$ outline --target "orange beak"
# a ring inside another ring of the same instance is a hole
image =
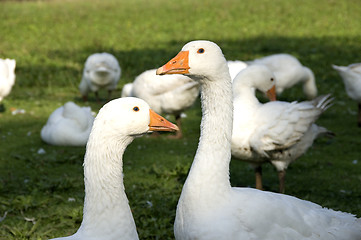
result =
[[[276,101],[276,91],[275,84],[273,87],[266,92],[266,94],[270,101]]]
[[[149,109],[150,115],[149,131],[177,131],[179,130],[178,126],[170,122],[164,118],[153,111],[154,110]]]
[[[157,75],[172,74],[182,74],[189,73],[188,69],[189,70],[190,69],[189,64],[189,51],[181,51],[172,59],[167,63],[161,67],[157,69],[156,73]]]

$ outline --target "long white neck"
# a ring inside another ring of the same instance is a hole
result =
[[[255,127],[252,123],[253,122],[254,114],[261,105],[255,95],[255,88],[250,86],[246,84],[240,85],[233,85],[234,101],[233,100],[234,110],[233,123],[232,146],[232,154],[239,159],[241,155],[244,159],[246,156],[251,157],[251,152],[245,151],[243,150],[249,148],[249,141],[250,137],[253,132]]]
[[[303,90],[309,99],[312,99],[316,97],[317,95],[317,88],[314,74],[313,73],[309,68],[305,67],[303,67],[304,72],[303,81],[305,82],[303,86]]]
[[[136,228],[124,189],[123,178],[123,167],[122,156],[127,146],[132,142],[133,138],[128,136],[124,136],[120,138],[113,139],[95,125],[89,138],[84,163],[85,200],[84,202],[83,219],[81,226],[77,233],[84,237],[92,236],[92,238],[107,239],[138,239]]]
[[[241,85],[236,85],[237,89],[233,89],[234,101],[234,105],[235,109],[240,109],[236,107],[238,104],[242,104],[242,107],[246,107],[247,106],[252,107],[257,106],[259,105],[259,101],[256,96],[255,94],[256,90],[254,87],[249,86],[245,84]]]
[[[216,201],[213,197],[230,190],[229,171],[229,166],[231,155],[231,147],[230,143],[232,132],[233,110],[231,80],[227,67],[226,69],[217,76],[212,76],[216,79],[207,79],[201,80],[201,94],[202,110],[201,133],[197,152],[183,190],[184,190],[186,195],[188,189],[192,195],[192,198],[203,199],[209,199],[210,195]]]
[[[252,87],[247,84],[237,84],[233,86],[233,92],[234,98],[233,102],[234,110],[234,115],[233,138],[239,135],[240,136],[247,133],[246,132],[247,127],[242,124],[248,124],[250,120],[251,120],[253,116],[253,112],[261,105],[258,99],[255,94],[256,88]],[[246,138],[248,142],[248,138]]]

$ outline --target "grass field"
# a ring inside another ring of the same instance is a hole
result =
[[[335,104],[321,116],[317,123],[337,133],[335,139],[321,139],[301,158],[289,167],[286,184],[286,193],[334,209],[353,213],[361,217],[361,129],[356,126],[356,104],[347,97],[340,76],[331,68],[331,64],[344,65],[361,61],[361,5],[359,0],[336,1],[332,0],[278,0],[240,1],[236,0],[202,1],[187,0],[179,1],[154,0],[60,1],[0,1],[0,58],[12,58],[17,60],[16,83],[11,94],[4,101],[7,111],[0,114],[0,216],[7,215],[0,225],[0,239],[44,239],[69,235],[75,232],[81,223],[84,192],[82,163],[85,147],[56,147],[47,145],[40,140],[40,131],[51,112],[68,101],[74,101],[80,105],[89,105],[96,113],[102,105],[93,100],[87,103],[82,102],[77,88],[80,81],[85,60],[92,53],[106,51],[116,56],[122,68],[122,77],[114,97],[119,96],[123,85],[145,70],[161,66],[176,54],[187,41],[198,39],[205,39],[217,42],[228,60],[247,60],[275,53],[285,52],[293,54],[314,71],[320,94],[332,93],[335,98]],[[197,146],[201,113],[199,101],[186,112],[187,116],[184,120],[184,138],[180,140],[168,140],[164,134],[158,139],[147,136],[135,140],[126,151],[124,158],[125,187],[137,226],[140,239],[173,239],[173,224],[177,201]],[[246,163],[231,161],[231,181],[233,186],[254,187],[253,170]],[[268,164],[264,169],[264,182],[266,190],[277,191],[278,185],[276,170]],[[305,99],[300,87],[296,87],[285,92],[280,98],[288,101]],[[12,115],[9,108],[24,109],[25,114]]]

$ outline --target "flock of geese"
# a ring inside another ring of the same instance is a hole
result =
[[[284,192],[284,176],[288,165],[302,155],[313,143],[316,138],[322,135],[332,136],[332,132],[314,123],[322,113],[333,104],[330,95],[318,96],[313,73],[290,55],[282,54],[267,57],[250,62],[227,62],[219,46],[211,41],[193,41],[186,44],[176,56],[160,68],[147,71],[138,76],[133,83],[124,86],[122,96],[105,104],[94,119],[90,108],[81,108],[70,102],[53,112],[41,132],[42,139],[51,145],[69,145],[68,136],[75,132],[79,137],[74,145],[86,145],[84,164],[85,197],[82,224],[74,235],[57,239],[138,239],[136,227],[123,185],[123,153],[135,137],[156,131],[180,131],[181,112],[192,105],[200,92],[202,110],[201,131],[197,151],[177,205],[174,232],[176,240],[247,239],[328,239],[361,240],[361,219],[351,214],[324,208],[314,203],[283,194],[262,191],[261,164],[271,162],[279,173],[280,192]],[[119,65],[110,54],[102,53],[97,58],[109,59],[110,64],[105,60],[98,62],[89,57],[86,62],[82,80],[79,87],[85,101],[89,92],[96,92],[103,87],[111,93],[119,80],[121,72]],[[229,166],[232,156],[255,165],[257,189],[231,187],[229,176]],[[349,96],[361,105],[361,63],[345,67],[333,66],[342,76]],[[275,93],[280,93],[292,85],[280,79],[285,79],[292,75],[295,82],[302,82],[305,95],[313,100],[301,102],[287,102],[275,101]],[[51,133],[52,125],[64,130],[63,117],[79,127],[60,133]],[[256,89],[268,95],[271,101],[261,104],[255,96]],[[164,113],[174,114],[177,121],[175,125],[159,115]],[[275,58],[282,62],[281,67],[275,64]],[[103,77],[108,79],[106,84],[99,81]],[[286,75],[282,70],[282,66],[289,70]],[[178,138],[183,136],[179,133],[174,136]],[[80,130],[79,126],[86,126]],[[61,136],[58,142],[57,135]]]

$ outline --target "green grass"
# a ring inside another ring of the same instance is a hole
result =
[[[196,39],[208,39],[220,44],[227,59],[246,60],[275,53],[286,52],[293,54],[314,71],[320,94],[332,93],[335,98],[334,104],[317,122],[335,132],[336,136],[333,140],[321,139],[301,158],[290,166],[287,177],[286,193],[338,210],[351,212],[361,217],[361,129],[356,127],[356,104],[347,97],[341,80],[330,64],[345,65],[360,61],[361,17],[361,3],[356,0],[337,1],[329,0],[312,1],[280,0],[240,1],[236,0],[176,1],[159,0],[149,1],[142,0],[128,1],[117,0],[101,1],[0,1],[0,57],[17,59],[16,83],[11,94],[3,101],[8,110],[0,116],[0,216],[7,212],[5,220],[0,223],[0,239],[44,239],[68,235],[75,232],[81,223],[84,192],[82,162],[85,149],[81,147],[55,147],[44,144],[40,138],[40,130],[53,110],[71,99],[81,105],[90,105],[95,112],[102,106],[94,101],[84,104],[77,89],[85,59],[92,53],[104,51],[114,54],[118,59],[123,71],[118,90],[113,96],[119,96],[122,86],[144,70],[161,66],[178,52],[186,42]],[[158,139],[147,137],[136,139],[126,150],[124,166],[126,190],[141,239],[172,239],[176,203],[198,144],[200,116],[200,105],[198,101],[187,113],[188,117],[184,121],[185,137],[181,140],[167,140],[164,135]],[[231,181],[234,186],[254,186],[253,170],[246,163],[231,161]],[[278,184],[275,169],[267,164],[264,168],[264,182],[266,190],[277,191]],[[285,92],[280,99],[287,100],[304,99],[300,86]],[[12,115],[9,108],[26,109],[26,114]],[[46,154],[38,154],[39,149],[44,149]]]

